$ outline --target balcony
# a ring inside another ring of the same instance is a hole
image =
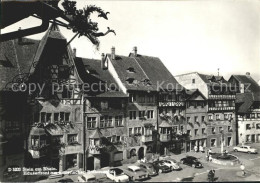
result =
[[[231,111],[235,110],[235,107],[209,107],[209,111]]]
[[[32,146],[29,150],[30,153],[34,159],[36,159],[40,158],[44,156],[46,156],[47,152],[47,145],[39,147],[35,146]]]
[[[90,145],[88,151],[89,149],[89,153],[92,154],[100,154],[100,150],[104,147],[102,146],[94,145]]]
[[[160,134],[160,141],[163,142],[169,142],[171,139],[171,134]]]
[[[161,107],[174,106],[181,107],[185,106],[185,103],[183,102],[167,101],[159,101],[159,106]]]
[[[153,135],[142,135],[141,138],[141,142],[146,143],[144,142],[149,142],[153,141],[152,136]]]
[[[234,95],[209,95],[209,99],[217,100],[228,99],[233,100],[237,97]]]

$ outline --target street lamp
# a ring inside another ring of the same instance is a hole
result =
[[[223,154],[224,150],[224,135],[223,130],[220,131],[221,135],[221,154]]]

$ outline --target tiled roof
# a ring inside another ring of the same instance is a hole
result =
[[[88,137],[94,139],[98,139],[104,137],[100,131],[99,129],[95,129],[95,131]]]
[[[246,93],[237,93],[236,96],[236,102],[238,106],[238,111],[236,112],[241,113],[247,113],[249,109],[255,101],[256,102],[260,102],[260,92],[250,92]]]
[[[153,91],[157,91],[161,89],[159,86],[163,89],[167,89],[173,90],[171,89],[181,88],[179,84],[168,70],[164,65],[159,58],[155,57],[146,56],[140,55],[134,56],[130,53],[129,57],[118,55],[116,55],[115,59],[111,59],[111,54],[106,55],[109,57],[121,81],[125,86],[129,90],[138,90]]]
[[[150,80],[153,85],[158,85],[163,82],[163,84],[161,85],[163,89],[168,89],[170,90],[175,89],[179,89],[182,87],[181,86],[174,77],[169,71],[158,57],[154,57],[141,55],[134,56],[133,54],[130,54],[130,57],[134,58],[138,63],[146,74]]]
[[[30,132],[30,135],[46,135],[45,129],[44,128],[34,127],[33,127]]]
[[[158,126],[161,127],[165,128],[172,127],[172,125],[168,122],[166,120],[162,120],[161,124]]]
[[[58,41],[65,45],[66,43],[66,39],[61,33],[58,27],[54,22],[50,27],[46,33],[40,41],[39,45],[36,52],[33,62],[35,63],[39,62],[45,48],[48,42],[53,43],[50,41],[55,40],[60,40]],[[30,74],[34,73],[35,69],[34,67],[31,67],[30,72]],[[60,47],[59,49],[61,49]]]
[[[256,81],[250,76],[244,75],[232,75],[231,77],[233,76],[237,81],[243,84],[247,85],[249,84],[248,90],[250,90],[252,92],[260,92],[260,87]]]
[[[155,90],[155,87],[147,85],[144,85],[147,83],[143,82],[148,79],[149,80],[150,80],[146,74],[135,59],[129,57],[118,55],[115,56],[115,59],[111,59],[111,55],[109,54],[106,55],[110,58],[110,59],[121,81],[125,86],[128,90]],[[128,80],[130,80],[133,79],[133,83],[131,84],[129,84]],[[131,69],[133,69],[133,71],[128,71]]]
[[[29,71],[33,61],[34,55],[35,57],[36,50],[39,44],[39,41],[26,38],[22,38],[20,44],[16,38],[16,40],[12,40],[0,43],[0,76],[1,80],[0,85],[0,90],[4,90],[6,86],[10,86],[9,85],[8,83],[12,82],[14,79],[23,78],[23,77],[27,78]]]
[[[75,64],[76,66],[81,79],[84,81],[82,82],[91,83],[95,82],[93,83],[101,82],[106,84],[111,90],[104,92],[102,92],[96,95],[98,97],[126,97],[128,96],[121,91],[119,91],[119,88],[116,82],[113,77],[108,70],[103,70],[101,67],[101,60],[91,59],[77,57],[75,60]],[[111,87],[115,87],[116,88],[111,88]]]
[[[197,95],[196,96],[200,95],[200,97],[201,95],[203,99],[206,100],[206,97],[197,89],[192,89],[188,90],[185,90],[185,91],[187,95],[187,96],[186,100],[188,100],[194,96],[196,93]]]

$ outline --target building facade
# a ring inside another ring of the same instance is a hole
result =
[[[83,123],[82,112],[83,111],[82,96],[80,92],[80,82],[81,82],[74,63],[74,54],[70,47],[67,44],[66,38],[64,38],[56,24],[52,24],[44,36],[40,41],[31,67],[29,71],[29,83],[39,86],[35,91],[30,94],[28,101],[30,104],[30,121],[31,129],[28,135],[28,152],[27,161],[30,167],[37,167],[50,166],[55,168],[59,171],[62,171],[73,168],[82,168],[83,150],[83,138],[82,127]]]
[[[236,89],[232,84],[228,82],[221,76],[206,75],[195,72],[196,73],[191,73],[175,76],[176,80],[187,89],[197,89],[206,97],[207,101],[207,115],[208,117],[206,121],[207,123],[207,147],[220,147],[222,143],[226,146],[231,146],[236,144],[236,132],[235,105]]]
[[[126,158],[127,135],[126,120],[126,104],[128,99],[127,95],[120,91],[114,79],[106,67],[103,63],[104,56],[99,60],[81,58],[77,57],[75,60],[77,68],[84,83],[88,83],[92,89],[89,93],[86,89],[84,96],[84,109],[83,114],[85,126],[84,129],[85,129],[86,165],[85,169],[90,170],[97,169],[108,166],[117,166],[122,164],[122,160]]]
[[[25,164],[26,137],[29,130],[28,125],[28,112],[27,97],[28,93],[21,91],[26,89],[24,83],[28,75],[28,71],[31,63],[35,55],[35,52],[38,46],[38,42],[30,39],[23,38],[8,41],[0,43],[0,76],[1,80],[0,87],[0,135],[1,139],[0,146],[0,181],[7,182],[24,181],[26,180],[21,171],[15,172],[8,171],[8,168],[16,168],[21,169]]]
[[[257,83],[250,75],[250,73],[246,73],[245,75],[232,75],[229,80],[229,82],[230,82],[237,86],[236,102],[237,120],[237,126],[238,124],[237,133],[238,143],[242,144],[247,143],[249,143],[260,142],[260,91],[260,87]]]
[[[197,147],[197,151],[201,145],[203,148],[207,147],[207,121],[208,117],[207,112],[207,107],[208,109],[206,97],[200,93],[201,92],[197,89],[193,89],[195,90],[186,90],[187,95],[186,102],[186,129],[187,133],[189,136],[189,141],[187,141],[186,146],[187,144],[187,149],[186,147],[187,152],[192,151]]]

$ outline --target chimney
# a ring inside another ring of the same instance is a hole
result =
[[[73,48],[73,57],[76,58],[76,48]]]
[[[135,47],[137,46],[133,47],[133,53],[136,58],[137,54],[137,47]]]
[[[111,49],[111,56],[112,60],[115,60],[115,49],[114,45]]]
[[[18,44],[21,44],[22,42],[22,37],[19,37],[18,40]],[[21,27],[19,27],[18,31],[21,31]]]
[[[250,72],[246,72],[246,76],[249,77],[250,77]]]
[[[103,52],[101,55],[101,68],[102,70],[106,70],[108,67],[107,63],[105,59],[105,55]]]

